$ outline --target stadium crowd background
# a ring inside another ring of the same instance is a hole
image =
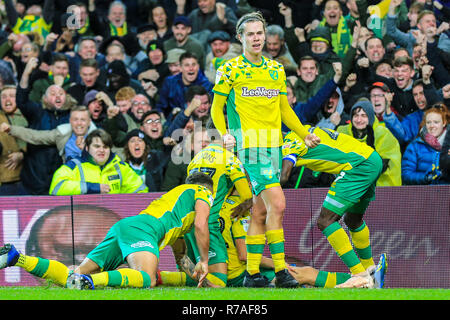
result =
[[[417,184],[450,184],[450,161],[448,132],[450,91],[450,53],[449,6],[445,1],[353,0],[282,1],[151,0],[116,1],[104,0],[71,1],[67,0],[3,0],[0,9],[0,80],[1,100],[0,123],[0,195],[31,195],[133,192],[109,188],[74,190],[50,187],[58,169],[73,158],[92,160],[84,149],[86,134],[102,128],[101,139],[121,160],[118,171],[142,177],[148,192],[167,191],[184,182],[189,161],[199,150],[208,144],[207,135],[194,127],[205,123],[209,117],[216,71],[225,61],[242,53],[242,49],[234,34],[237,18],[248,12],[261,11],[268,22],[264,55],[283,63],[288,79],[287,91],[289,102],[303,123],[332,129],[352,135],[374,147],[384,160],[384,171],[377,186],[395,186]],[[334,176],[297,167],[284,188],[311,187],[330,187]],[[336,61],[341,64],[342,74],[338,83],[333,79]],[[351,108],[360,99],[367,100],[363,108]]]

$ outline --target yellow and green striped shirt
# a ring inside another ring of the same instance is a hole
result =
[[[147,208],[140,212],[140,214],[146,214],[155,217],[161,222],[165,229],[165,234],[159,246],[161,251],[167,245],[171,245],[180,237],[189,232],[193,225],[196,216],[195,205],[198,200],[205,201],[211,208],[213,201],[213,197],[211,191],[207,188],[203,186],[192,184],[183,184],[171,190],[163,195],[159,198],[151,202]]]
[[[213,190],[214,203],[210,212],[210,222],[216,222],[219,217],[219,212],[226,197],[229,195],[233,188],[235,182],[246,177],[241,161],[231,152],[217,144],[210,144],[199,152],[191,161],[187,169],[187,174],[189,175],[195,172],[202,172],[208,174],[212,179],[214,183],[214,192]]]
[[[226,104],[227,116],[230,133],[236,137],[238,150],[254,147],[280,147],[284,141],[281,134],[281,116],[280,105],[281,95],[286,95],[286,75],[282,64],[276,61],[262,57],[262,64],[256,65],[247,60],[243,54],[224,63],[217,71],[213,93],[227,97]]]
[[[333,174],[338,174],[342,171],[350,170],[368,158],[374,151],[374,149],[350,136],[330,129],[307,126],[305,126],[311,134],[312,132],[321,139],[321,143],[316,147],[311,149],[306,146],[304,141],[293,132],[288,133],[284,139],[284,143],[282,148],[283,156],[283,160],[290,160],[297,166],[304,166],[314,171],[321,172],[325,172]]]

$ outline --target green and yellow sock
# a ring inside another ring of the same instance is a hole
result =
[[[284,246],[285,239],[284,238],[284,233],[283,229],[279,229],[275,230],[270,230],[265,233],[269,247],[274,265],[275,272],[277,272],[286,269]]]
[[[337,285],[343,283],[351,277],[351,275],[347,273],[337,273],[333,272],[319,271],[314,286],[317,287],[329,288],[333,288]]]
[[[349,230],[351,237],[352,242],[355,248],[355,250],[358,255],[361,262],[365,269],[366,269],[374,264],[370,242],[370,236],[369,229],[363,220],[363,224],[358,228],[354,230],[350,229]]]
[[[260,234],[256,235],[246,235],[247,259],[247,272],[251,275],[261,272],[259,268],[261,261],[264,249],[266,239],[264,234]]]
[[[161,271],[162,283],[164,285],[182,286],[195,287],[198,285],[198,281],[190,277],[183,272],[173,272]],[[221,273],[217,272],[213,272],[206,275],[206,279],[213,284],[226,288],[228,275]],[[180,282],[180,275],[169,275],[170,273],[174,274],[179,273],[183,274],[183,278]],[[165,273],[163,277],[163,272]]]
[[[349,269],[352,274],[357,274],[365,271],[365,269],[352,247],[350,240],[348,236],[344,230],[338,222],[334,222],[322,231],[322,232],[327,239],[330,244],[336,252],[340,258]]]
[[[133,269],[128,268],[118,269],[118,270],[102,272],[90,275],[93,281],[95,287],[99,286],[102,287],[106,286],[119,287],[126,287],[147,288],[151,286],[151,281],[150,277],[147,272],[142,271],[138,271]]]
[[[208,273],[208,275],[206,277],[207,280],[213,284],[217,285],[221,287],[226,287],[227,281],[227,274],[226,274],[215,272],[211,273]]]
[[[31,274],[35,276],[43,279],[50,280],[59,285],[65,286],[69,275],[70,270],[63,264],[55,260],[50,260],[37,257],[27,256],[20,253],[20,257],[15,265],[24,269]]]
[[[181,272],[160,271],[161,281],[162,281],[162,285],[169,286],[184,286],[186,285],[187,277],[186,273],[182,272]]]

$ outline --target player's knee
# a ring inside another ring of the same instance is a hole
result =
[[[252,213],[251,218],[251,222],[252,224],[263,225],[265,224],[266,218],[267,213],[265,211],[263,212],[257,212],[259,213],[254,212]]]
[[[323,208],[318,218],[317,222],[317,226],[321,232],[322,231],[324,230],[333,223],[340,220],[340,216],[327,209]]]
[[[286,206],[286,202],[280,199],[277,199],[274,201],[271,202],[268,210],[269,210],[271,214],[280,215],[281,217],[284,213]]]
[[[358,214],[346,213],[344,216],[344,222],[347,226],[348,228],[352,229],[356,229],[360,227],[362,225],[363,221],[363,216],[362,214]]]

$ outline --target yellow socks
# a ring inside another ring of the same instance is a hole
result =
[[[350,270],[352,274],[357,274],[365,271],[365,269],[352,247],[350,240],[347,234],[338,222],[334,222],[321,232],[326,236],[328,241],[336,252],[340,258],[346,265]]]
[[[118,270],[102,272],[90,275],[93,281],[95,287],[100,286],[108,286],[127,287],[146,288],[151,286],[151,281],[150,277],[146,272],[142,271],[138,271],[133,269],[128,268],[118,269]]]
[[[59,262],[54,260],[50,260],[37,257],[28,256],[21,254],[15,266],[21,267],[31,274],[38,277],[43,279],[50,280],[61,286],[65,286],[70,270],[63,264]]]
[[[186,273],[182,272],[178,272],[160,271],[161,280],[163,285],[170,286],[185,286],[186,284]]]
[[[265,233],[269,247],[274,265],[275,272],[277,272],[285,269],[286,267],[284,247],[284,233],[283,229],[279,229],[275,230],[270,230]]]
[[[365,222],[363,220],[363,224],[358,228],[354,230],[350,229],[349,230],[351,237],[352,242],[355,248],[355,250],[358,255],[361,262],[365,269],[366,269],[374,264],[370,242],[370,235],[369,230]]]
[[[265,234],[260,234],[258,235],[246,235],[247,259],[247,272],[251,275],[255,274],[260,272],[259,266],[260,266],[265,244]]]

